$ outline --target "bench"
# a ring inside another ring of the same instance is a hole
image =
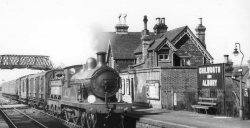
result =
[[[216,101],[217,103],[217,98],[211,98],[199,97],[199,102],[198,100],[197,105],[193,105],[190,107],[194,108],[194,110],[198,113],[200,109],[204,109],[207,115],[207,112],[210,107],[211,108],[215,108],[217,104]]]

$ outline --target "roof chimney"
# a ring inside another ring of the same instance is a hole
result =
[[[198,18],[200,19],[200,24],[196,27],[195,31],[198,32],[196,34],[199,39],[204,47],[206,48],[205,39],[205,35],[206,27],[202,25],[202,18]]]
[[[159,34],[167,32],[167,28],[168,28],[166,24],[165,23],[165,18],[156,18],[157,22],[158,23],[154,26],[153,30],[154,29],[155,34]]]
[[[149,35],[149,30],[147,28],[147,24],[148,20],[146,15],[145,15],[143,20],[144,24],[144,30],[142,30],[142,36],[145,35]]]
[[[127,14],[122,14],[121,13],[118,17],[119,21],[118,25],[117,23],[115,27],[116,31],[116,34],[128,34],[128,30],[129,26],[126,24],[126,20]],[[124,19],[122,24],[121,19],[122,15],[123,15],[123,19]]]
[[[160,23],[160,18],[159,17],[157,18],[156,19],[158,26]]]
[[[165,24],[165,18],[162,18],[161,20],[162,24],[166,25]]]
[[[224,63],[229,63],[229,55],[224,55]]]

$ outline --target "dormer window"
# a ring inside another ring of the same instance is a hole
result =
[[[170,50],[168,46],[166,44],[162,46],[158,52],[158,61],[161,61],[159,62],[163,61],[162,62],[167,61],[169,61],[170,60],[169,55],[169,50]]]
[[[159,57],[159,61],[165,61],[169,60],[169,54],[159,54],[158,57]]]

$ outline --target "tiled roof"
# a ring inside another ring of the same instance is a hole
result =
[[[117,34],[114,32],[106,33],[107,38],[106,41],[111,43],[111,47],[114,59],[133,59],[135,58],[133,52],[134,54],[135,49],[137,48],[140,43],[141,45],[141,32],[130,32],[127,34]]]
[[[162,37],[163,36],[165,35],[163,34],[159,34],[155,35],[154,33],[150,33],[147,37],[143,38],[146,40],[154,40]]]
[[[184,27],[180,27],[175,29],[170,30],[163,34],[154,35],[150,35],[147,37],[146,38],[151,40],[155,40],[151,42],[153,42],[153,43],[148,50],[153,50],[158,47],[161,42],[167,38],[170,42],[175,39],[175,37],[179,35],[183,30],[187,28],[187,26],[182,26]],[[141,43],[134,52],[136,55],[136,53],[140,53],[142,52],[142,48]],[[164,37],[166,38],[163,38]]]
[[[114,32],[106,32],[101,37],[103,41],[102,42],[107,44],[110,40],[111,46],[111,47],[114,59],[135,59],[134,53],[135,54],[137,54],[142,52],[142,45],[141,36],[141,32],[130,32],[127,34],[117,34]],[[153,50],[157,48],[166,38],[171,42],[183,31],[187,28],[189,28],[187,26],[183,26],[175,29],[170,30],[165,33],[156,35],[154,33],[150,33],[150,35],[143,39],[150,40],[151,40],[149,49],[147,50]],[[106,44],[105,48],[107,46]],[[100,36],[99,34],[99,36],[98,39]]]
[[[150,46],[148,50],[151,51],[149,50],[153,50],[157,48],[166,38],[158,38],[160,39],[156,39],[152,45]]]
[[[164,35],[170,42],[174,40],[176,36],[180,34],[183,30],[187,28],[187,26],[183,26],[183,27],[176,28],[166,32]]]
[[[140,43],[140,46],[139,44],[134,52],[134,54],[137,54],[142,52],[142,45]]]

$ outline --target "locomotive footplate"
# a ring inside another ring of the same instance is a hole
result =
[[[113,113],[119,113],[130,112],[131,110],[131,108],[132,104],[126,103],[110,103],[109,102],[108,107],[107,109],[107,105],[104,103],[76,103],[72,102],[62,101],[62,105],[71,106],[72,106],[84,109],[88,112],[106,113],[108,113],[111,111],[108,108],[110,108]]]

